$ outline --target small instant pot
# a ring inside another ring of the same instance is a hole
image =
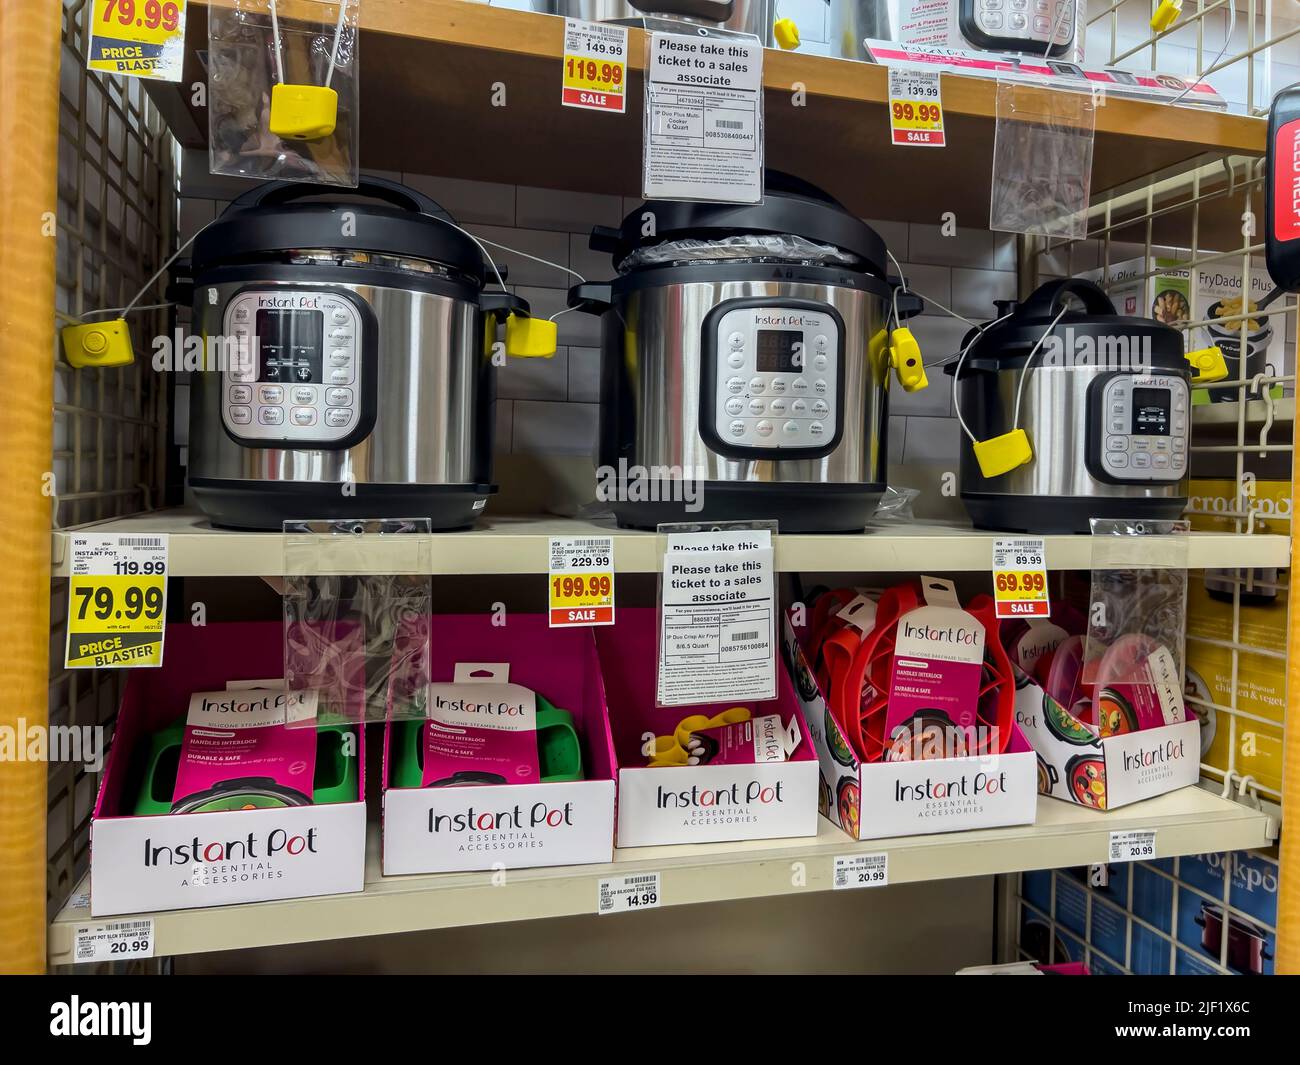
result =
[[[999,300],[997,322],[963,341],[964,357],[948,364],[945,371],[955,376],[955,401],[974,439],[985,442],[1022,429],[1033,449],[1029,460],[995,476],[986,476],[971,448],[963,448],[960,469],[961,498],[976,527],[1040,533],[1087,533],[1090,517],[1176,519],[1186,507],[1188,489],[1192,361],[1199,365],[1207,352],[1185,353],[1180,332],[1148,319],[1118,316],[1108,296],[1092,282],[1066,279],[1041,285],[1023,304]],[[1067,308],[1051,332],[1057,343],[1041,345],[1030,365],[1026,363],[1063,308]]]
[[[355,192],[304,184],[261,184],[238,198],[196,238],[193,255],[193,327],[208,346],[206,370],[192,375],[188,479],[196,500],[215,525],[278,530],[285,519],[393,516],[431,518],[434,529],[469,526],[494,491],[490,475],[495,373],[484,344],[507,315],[527,316],[527,304],[504,291],[483,292],[489,273],[482,251],[435,201],[394,182],[367,176]]]
[[[885,245],[875,231],[821,191],[789,176],[768,172],[764,202],[756,206],[648,201],[627,216],[619,229],[595,228],[590,247],[610,254],[618,275],[608,284],[582,284],[570,290],[570,305],[602,316],[601,417],[598,492],[623,526],[652,527],[661,522],[777,519],[782,531],[862,531],[886,487],[887,373],[896,354],[889,341],[893,306],[903,318],[920,310],[920,300],[887,278]],[[925,383],[918,352],[899,376],[913,389]]]

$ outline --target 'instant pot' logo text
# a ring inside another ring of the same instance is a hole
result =
[[[708,788],[695,785],[688,789],[673,790],[658,786],[656,790],[656,806],[660,809],[706,809],[755,805],[764,806],[783,803],[785,799],[783,782],[768,784],[755,779],[743,785],[739,782],[720,788]]]
[[[144,841],[144,867],[148,868],[233,862],[241,862],[266,858],[285,858],[317,853],[317,829],[313,827],[304,832],[292,833],[280,827],[261,837],[251,831],[245,838],[203,841],[196,835],[189,841],[155,845],[150,837]]]
[[[440,813],[430,807],[427,830],[431,834],[477,832],[493,832],[546,829],[554,829],[574,826],[573,803],[568,801],[561,806],[552,806],[544,802],[536,802],[526,809],[520,803],[503,810],[477,810],[471,805],[458,812]]]
[[[919,623],[908,622],[905,616],[901,623],[901,637],[928,643],[944,644],[952,646],[979,646],[982,642],[984,634],[980,626],[969,627],[962,625],[954,625],[939,627],[925,622]]]
[[[449,699],[441,695],[435,695],[432,706],[433,710],[459,715],[481,715],[491,717],[526,717],[527,709],[522,702],[506,700],[487,700],[483,701],[464,698]]]
[[[949,799],[1003,794],[1007,789],[1006,772],[991,773],[979,771],[973,774],[964,774],[959,777],[939,780],[928,778],[916,784],[905,784],[900,780],[896,781],[894,798],[897,803]]]
[[[696,513],[703,509],[703,491],[707,473],[704,467],[687,468],[675,465],[652,465],[648,467],[630,463],[621,458],[616,466],[602,465],[596,469],[596,498],[603,502],[671,502],[682,503],[686,512]]]
[[[1123,767],[1125,771],[1145,770],[1179,761],[1185,757],[1185,740],[1179,739],[1169,741],[1151,748],[1141,747],[1132,752],[1124,752],[1123,757]]]

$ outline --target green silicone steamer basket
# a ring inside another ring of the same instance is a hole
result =
[[[584,779],[579,741],[571,713],[555,706],[538,693],[536,719],[540,780],[544,783],[580,781]],[[423,785],[423,747],[422,743],[424,719],[407,719],[393,722],[392,733],[390,787],[419,788]]]
[[[315,805],[358,801],[359,768],[355,741],[344,738],[356,736],[351,725],[333,724],[317,727],[317,746],[312,799]],[[182,718],[150,736],[141,781],[131,813],[136,816],[167,814],[172,812],[172,799],[186,722]]]

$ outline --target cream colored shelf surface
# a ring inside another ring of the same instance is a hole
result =
[[[776,568],[791,572],[910,572],[937,567],[944,572],[987,571],[991,565],[993,540],[1006,535],[947,525],[916,524],[882,527],[860,534],[790,534],[776,537]],[[609,534],[615,536],[615,567],[620,573],[655,572],[659,570],[658,539],[652,532],[617,529],[613,523],[546,517],[486,517],[474,529],[429,536],[433,574],[546,574],[549,537]],[[84,526],[88,530],[135,535],[164,532],[170,535],[169,558],[172,576],[282,576],[285,572],[283,538],[277,533],[215,530],[196,510],[172,509]],[[1245,536],[1209,532],[1191,534],[1188,568],[1288,567],[1290,554],[1289,536],[1277,534]],[[406,572],[410,537],[339,537],[338,551],[346,550],[350,570],[331,566],[329,552],[322,546],[321,559],[328,572]],[[1086,535],[1046,536],[1047,565],[1052,569],[1090,569],[1093,539]],[[57,530],[52,537],[53,575],[68,576],[70,530]]]
[[[1271,844],[1268,815],[1194,786],[1106,814],[1040,797],[1037,824],[990,830],[855,842],[823,818],[817,837],[619,850],[612,864],[508,871],[498,887],[489,872],[383,878],[379,873],[377,827],[372,825],[365,891],[353,894],[149,914],[155,921],[155,954],[177,955],[596,913],[599,881],[612,876],[659,872],[662,906],[797,894],[811,895],[831,889],[835,857],[887,852],[889,885],[1093,864],[1108,861],[1110,832],[1155,828],[1156,857],[1257,848]],[[49,928],[49,961],[52,965],[72,963],[76,926],[120,919],[90,919],[88,906],[65,906]]]

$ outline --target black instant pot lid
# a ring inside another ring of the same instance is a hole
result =
[[[648,200],[626,216],[617,231],[593,232],[592,248],[610,252],[615,268],[635,249],[681,239],[713,240],[742,234],[791,234],[832,245],[863,260],[862,271],[884,278],[887,274],[885,244],[878,234],[825,192],[799,178],[769,169],[765,176],[765,199],[761,204],[717,204]],[[654,234],[644,235],[647,211],[654,215]]]
[[[288,182],[263,183],[236,199],[198,235],[194,243],[193,268],[195,274],[214,267],[253,260],[266,255],[302,249],[324,249],[363,252],[420,259],[441,264],[483,282],[486,266],[483,254],[471,238],[446,223],[455,221],[445,209],[428,197],[399,183],[377,178],[362,178],[357,190]]]

